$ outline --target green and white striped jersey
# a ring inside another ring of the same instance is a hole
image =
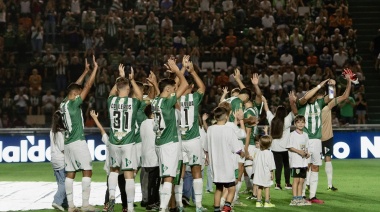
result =
[[[66,129],[64,135],[65,135],[64,142],[66,144],[81,140],[85,140],[84,131],[84,125],[83,116],[81,108],[81,105],[83,101],[79,95],[72,100],[70,100],[66,98],[62,101],[60,105],[60,109],[62,116],[63,122]]]
[[[175,105],[177,101],[176,93],[172,93],[169,97],[163,97],[157,96],[152,102],[152,111],[154,115],[154,121],[155,123],[154,130],[156,133],[156,144],[158,146],[172,142],[179,142],[178,138],[177,123],[175,115]]]
[[[306,122],[303,131],[307,133],[309,137],[309,139],[321,139],[322,133],[322,110],[325,105],[326,105],[323,98],[319,99],[318,99],[313,103],[307,103],[303,105],[300,105],[298,100],[297,102],[298,114],[305,116],[305,120]]]
[[[240,98],[236,97],[232,97],[229,99],[232,99],[230,104],[231,104],[232,113],[230,114],[229,119],[230,122],[234,122],[235,118],[233,114],[236,110],[241,109],[244,111],[244,104]]]
[[[146,101],[144,100],[142,100],[139,108],[137,112],[136,122],[135,137],[135,143],[140,143],[141,141],[140,131],[140,127],[142,122],[147,119],[147,115],[146,117],[144,110],[147,105]]]
[[[180,99],[181,113],[181,123],[180,121],[181,134],[182,140],[190,140],[196,138],[200,136],[199,129],[199,124],[198,119],[199,115],[199,106],[202,100],[203,96],[203,94],[202,94],[197,91],[197,92],[183,96],[182,95]]]
[[[137,112],[140,106],[140,100],[133,98],[126,97],[110,96],[107,101],[108,108],[110,120],[110,128],[109,139],[111,144],[117,145],[121,145],[130,144],[135,142],[135,133]]]
[[[259,118],[259,111],[257,107],[255,106],[247,108],[244,111],[244,118],[248,118],[252,116]],[[252,128],[251,134],[246,136],[250,136],[250,145],[255,145],[255,138],[258,132],[258,130],[257,125],[253,126],[246,124],[245,123],[245,127]],[[245,139],[243,139],[243,143],[245,146]]]

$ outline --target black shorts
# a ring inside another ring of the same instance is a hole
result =
[[[333,137],[327,140],[322,142],[322,152],[323,156],[330,156],[330,158],[333,154]]]
[[[302,168],[291,168],[291,176],[294,178],[301,178],[305,179],[306,178],[307,168],[308,167],[304,167]]]
[[[226,183],[222,183],[214,182],[214,185],[215,183],[217,189],[223,189],[223,187],[225,188],[229,188],[235,186],[235,182]]]

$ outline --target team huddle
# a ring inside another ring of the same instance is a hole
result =
[[[119,66],[119,74],[107,100],[110,129],[107,134],[98,120],[98,114],[92,110],[90,114],[101,132],[103,142],[107,145],[105,169],[107,173],[106,211],[114,211],[116,186],[120,188],[124,211],[134,211],[135,177],[137,171],[143,172],[140,178],[143,196],[147,196],[146,211],[184,211],[182,200],[184,174],[186,169],[191,171],[196,212],[208,210],[202,206],[203,187],[202,170],[208,164],[215,188],[214,211],[230,211],[239,204],[238,195],[244,179],[251,195],[247,199],[256,200],[256,207],[276,207],[271,201],[270,187],[275,183],[275,189],[281,189],[281,173],[284,166],[286,184],[285,188],[292,189],[293,197],[289,198],[291,206],[300,206],[324,203],[316,197],[318,182],[318,173],[324,155],[329,189],[337,190],[332,184],[332,172],[331,157],[333,150],[331,115],[331,109],[347,98],[350,92],[353,75],[350,70],[345,70],[343,74],[347,81],[346,91],[342,96],[332,97],[326,94],[326,85],[334,87],[335,81],[331,79],[325,80],[298,100],[293,92],[289,92],[289,102],[291,110],[288,114],[284,106],[279,106],[274,114],[269,109],[268,104],[258,85],[258,75],[254,73],[251,79],[252,86],[242,84],[239,69],[235,70],[234,76],[239,88],[232,89],[230,98],[223,96],[218,106],[208,114],[199,115],[199,108],[206,89],[189,57],[185,55],[180,69],[174,59],[168,59],[166,67],[174,77],[158,80],[152,71],[147,79],[149,89],[145,89],[143,84],[134,80],[133,68],[126,77],[123,64]],[[82,211],[97,211],[95,207],[89,204],[92,170],[92,161],[85,139],[83,118],[80,106],[92,87],[98,67],[94,56],[93,61],[93,70],[82,88],[82,83],[90,68],[86,60],[85,72],[76,82],[69,85],[67,97],[53,116],[53,125],[51,133],[52,151],[63,156],[52,156],[53,164],[63,163],[63,166],[53,166],[59,187],[52,206],[61,210],[67,207],[69,211],[79,211],[73,201],[73,183],[76,172],[82,171]],[[262,110],[265,112],[269,125],[261,132],[258,127]],[[294,121],[295,131],[289,131]],[[293,184],[290,184],[289,175],[293,176]],[[309,187],[309,198],[304,194]]]

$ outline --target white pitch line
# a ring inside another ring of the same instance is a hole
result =
[[[48,209],[52,209],[51,205],[53,201],[55,193],[57,189],[57,184],[54,182],[16,182],[4,181],[0,183],[0,196],[1,202],[0,207],[0,211],[10,211],[27,210]],[[91,185],[90,204],[95,205],[103,205],[104,203],[105,193],[107,188],[106,186],[106,182],[92,182]],[[81,182],[74,182],[74,204],[78,207],[80,207],[82,203],[82,199]],[[135,202],[141,201],[142,199],[141,187],[139,183],[135,183]],[[116,188],[117,203],[121,203],[120,194],[119,190]]]

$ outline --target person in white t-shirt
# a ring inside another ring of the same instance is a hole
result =
[[[151,105],[147,105],[144,111],[145,114],[148,118],[141,123],[140,130],[141,141],[142,145],[141,154],[141,162],[142,170],[144,170],[144,178],[147,178],[148,180],[141,179],[141,182],[148,182],[147,185],[142,185],[142,189],[147,189],[148,196],[148,200],[146,208],[148,210],[159,210],[159,194],[160,180],[159,169],[158,156],[157,158],[155,143],[156,135],[153,129],[155,124],[153,115]]]
[[[301,115],[297,115],[294,120],[296,128],[290,135],[289,140],[287,147],[289,151],[289,159],[291,170],[291,174],[293,178],[293,184],[292,188],[293,198],[290,204],[292,206],[297,206],[310,205],[312,204],[302,197],[302,191],[304,182],[306,175],[308,164],[307,158],[311,157],[308,152],[309,144],[308,146],[309,139],[307,134],[302,131],[305,125],[305,117]]]
[[[63,132],[64,128],[60,111],[56,111],[53,115],[52,121],[52,125],[50,133],[51,151],[51,161],[54,172],[58,186],[58,190],[54,196],[54,201],[53,199],[52,207],[61,211],[65,211],[68,206],[66,195],[65,184],[65,173],[64,150],[64,136]]]
[[[209,163],[214,183],[216,187],[214,198],[214,208],[216,209],[220,208],[220,204],[223,188],[228,189],[228,194],[224,205],[222,211],[231,211],[231,204],[235,194],[235,182],[236,178],[235,174],[236,166],[236,161],[232,159],[232,155],[238,154],[242,157],[244,157],[243,147],[239,145],[239,141],[233,129],[226,125],[229,115],[229,111],[222,107],[217,107],[214,111],[214,117],[217,122],[215,125],[208,127],[207,134],[207,146],[204,148],[208,155]]]
[[[275,207],[275,205],[270,202],[270,188],[273,183],[273,176],[274,178],[273,170],[276,170],[273,154],[269,149],[272,143],[272,137],[266,134],[260,138],[260,150],[257,154],[255,164],[253,184],[258,185],[256,207]],[[265,189],[265,204],[262,203],[262,193]]]

